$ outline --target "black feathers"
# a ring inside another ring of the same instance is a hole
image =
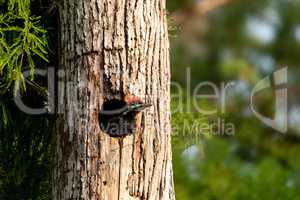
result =
[[[135,127],[135,118],[136,114],[137,114],[145,108],[151,106],[148,104],[144,104],[140,102],[136,102],[129,105],[124,101],[115,99],[111,99],[113,100],[106,101],[102,106],[102,108],[99,114],[99,121],[100,127],[102,131],[108,133],[110,136],[115,137],[120,137],[128,135],[134,133]]]

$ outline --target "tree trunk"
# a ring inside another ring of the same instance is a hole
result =
[[[139,199],[157,199],[170,200],[174,198],[171,151],[170,105],[170,77],[168,31],[167,29],[165,0],[62,0],[60,8],[60,69],[58,75],[58,115],[57,124],[56,155],[53,185],[53,199],[99,199],[109,200],[122,199],[126,200]],[[104,101],[115,98],[122,99],[128,95],[134,95],[153,105],[136,117],[137,130],[123,139],[111,137],[99,129],[98,114]]]

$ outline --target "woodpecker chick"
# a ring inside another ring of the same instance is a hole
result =
[[[142,101],[139,97],[131,95],[130,95],[126,97],[125,100],[128,107],[128,111],[131,112],[132,112],[136,114],[139,112],[140,112],[146,108],[149,107],[153,106],[151,104],[147,104]]]
[[[121,137],[133,133],[135,129],[135,116],[140,112],[146,108],[151,106],[151,104],[146,104],[141,101],[139,97],[133,96],[128,96],[125,101],[114,99],[107,101],[102,105],[102,108],[99,114],[99,122],[101,130],[107,133],[113,137]]]

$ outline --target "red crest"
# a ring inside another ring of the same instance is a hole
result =
[[[126,101],[128,105],[137,104],[138,103],[143,104],[143,102],[138,96],[130,95],[128,97],[127,95]]]

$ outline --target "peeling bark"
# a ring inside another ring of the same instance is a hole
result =
[[[60,8],[60,47],[60,67],[65,72],[58,75],[58,110],[60,114],[57,121],[56,159],[53,184],[53,199],[94,199],[113,200],[117,199],[132,200],[140,199],[151,200],[170,200],[174,199],[171,150],[170,103],[170,73],[168,31],[166,21],[166,15],[165,0],[64,0]],[[134,134],[123,139],[113,138],[100,130],[98,120],[98,114],[104,101],[113,98],[123,99],[127,95],[136,95],[146,102],[150,102],[154,105],[137,116],[136,123],[138,128]]]

